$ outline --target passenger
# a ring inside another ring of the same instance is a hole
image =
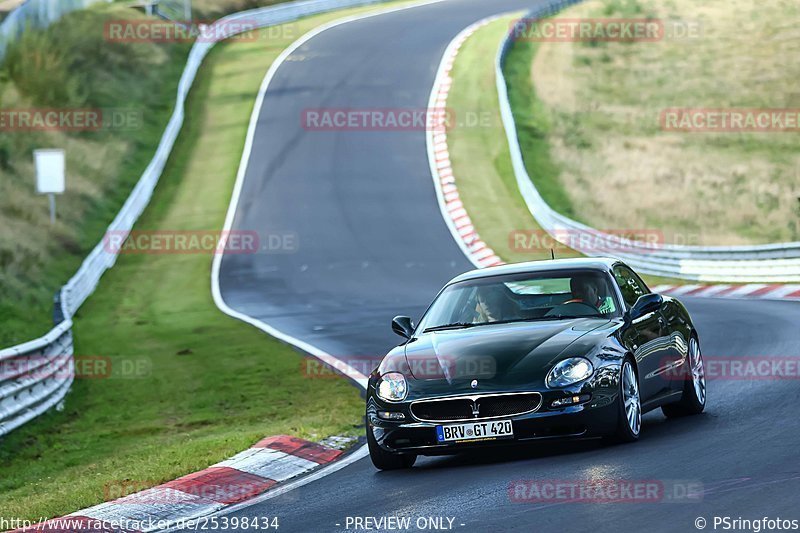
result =
[[[475,310],[476,314],[473,323],[479,323],[496,322],[503,319],[502,314],[502,300],[503,296],[496,289],[486,286],[477,288],[477,302]]]

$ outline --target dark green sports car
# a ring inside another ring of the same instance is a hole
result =
[[[372,461],[378,469],[409,468],[418,455],[452,454],[464,449],[543,439],[607,437],[619,441],[636,441],[640,435],[642,413],[660,407],[668,417],[700,413],[705,407],[706,387],[698,334],[685,307],[676,299],[651,293],[640,277],[622,262],[612,259],[572,259],[507,265],[468,272],[452,279],[442,290],[415,327],[409,317],[395,317],[391,327],[406,340],[390,352],[370,376],[367,394],[367,438]]]

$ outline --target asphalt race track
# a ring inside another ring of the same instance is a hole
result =
[[[533,6],[531,0],[452,0],[352,22],[323,32],[296,50],[277,71],[265,97],[233,229],[295,235],[299,247],[292,253],[230,255],[223,258],[219,284],[227,305],[341,358],[382,356],[398,339],[388,328],[394,314],[418,316],[447,279],[472,267],[453,240],[439,211],[429,170],[424,132],[305,131],[301,119],[303,110],[318,108],[425,108],[439,62],[447,44],[462,29],[484,16]],[[645,416],[642,439],[634,445],[605,446],[595,442],[564,443],[458,457],[420,458],[411,471],[379,473],[367,458],[290,492],[234,512],[231,516],[279,517],[281,531],[344,531],[347,517],[451,517],[456,531],[696,531],[695,518],[705,518],[711,531],[713,516],[800,518],[795,495],[800,491],[800,424],[795,406],[800,398],[797,380],[718,380],[709,382],[709,402],[704,416],[668,421],[657,411]],[[787,302],[688,300],[706,356],[800,357],[800,305]],[[569,480],[586,478],[658,481],[668,487],[674,482],[703,487],[701,501],[605,504],[512,502],[508,485],[517,480]]]

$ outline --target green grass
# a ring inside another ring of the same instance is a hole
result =
[[[538,48],[537,43],[528,41],[519,41],[512,47],[507,56],[504,70],[508,89],[508,95],[517,128],[517,134],[526,167],[537,189],[547,203],[556,211],[579,221],[580,213],[574,207],[559,177],[561,170],[560,165],[552,158],[547,138],[551,131],[550,119],[543,104],[536,98],[530,75],[531,64]],[[580,147],[585,145],[585,141],[577,124],[568,140]]]
[[[104,487],[129,479],[142,489],[206,467],[244,449],[266,435],[287,433],[315,440],[338,434],[359,435],[363,430],[363,401],[358,390],[343,379],[308,379],[301,373],[301,359],[296,351],[249,326],[223,315],[212,302],[209,285],[210,255],[122,255],[75,318],[76,355],[109,357],[118,371],[127,362],[145,360],[150,372],[136,379],[77,379],[62,412],[50,412],[6,437],[0,444],[0,507],[4,516],[30,519],[62,515],[104,500]],[[135,229],[142,230],[211,230],[221,228],[229,201],[257,89],[270,62],[296,37],[292,31],[291,38],[229,43],[217,47],[207,59],[187,105],[188,120],[151,203]],[[363,8],[308,18],[297,23],[301,33],[332,19],[369,9]]]

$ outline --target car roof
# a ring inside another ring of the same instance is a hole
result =
[[[577,258],[535,261],[509,264],[504,265],[472,270],[459,275],[449,281],[447,285],[464,281],[509,274],[534,273],[547,271],[551,272],[560,270],[569,271],[580,269],[591,269],[606,272],[611,271],[614,265],[622,262],[618,259],[603,257],[596,258]]]

